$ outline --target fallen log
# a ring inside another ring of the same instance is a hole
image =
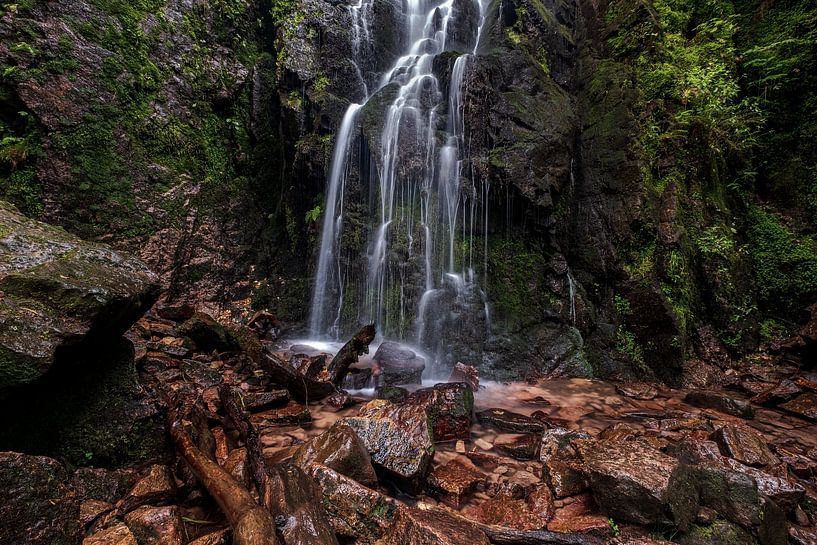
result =
[[[268,469],[258,434],[246,415],[239,407],[231,387],[223,384],[218,391],[222,406],[230,422],[237,431],[246,445],[250,472],[262,504],[276,520],[285,521],[279,528],[286,545],[338,545],[338,541],[326,514],[321,506],[321,495],[316,483],[299,468],[289,463],[278,464]]]
[[[357,362],[360,355],[368,352],[369,344],[374,340],[376,333],[375,325],[371,324],[364,327],[348,342],[344,345],[333,359],[329,367],[330,381],[337,387],[341,386],[345,377],[349,372],[351,365]]]
[[[185,421],[185,413],[178,406],[170,410],[170,434],[179,454],[190,467],[195,475],[217,503],[225,515],[233,530],[233,544],[238,545],[279,545],[274,520],[271,513],[256,503],[248,490],[241,485],[225,470],[206,456],[195,446],[187,428],[191,425],[190,420]]]

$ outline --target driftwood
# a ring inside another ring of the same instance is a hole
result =
[[[360,355],[368,352],[368,346],[374,340],[376,333],[375,325],[369,325],[362,328],[350,341],[345,344],[333,359],[329,368],[330,380],[336,387],[340,387],[349,371],[350,366],[357,362]]]
[[[246,445],[250,472],[263,506],[278,520],[284,521],[280,529],[286,545],[338,545],[337,538],[321,505],[321,494],[315,482],[303,473],[301,469],[291,464],[280,464],[268,468],[263,454],[263,450],[257,432],[244,412],[239,408],[232,390],[228,385],[222,385],[218,391],[222,406],[230,422],[237,431]]]
[[[208,457],[194,444],[188,429],[191,425],[190,420],[185,421],[186,413],[177,406],[170,411],[170,434],[179,454],[185,461],[202,484],[218,504],[233,529],[233,544],[238,545],[279,545],[274,520],[270,512],[256,503],[249,491],[236,481],[229,473]]]
[[[283,361],[272,354],[265,354],[261,361],[261,366],[273,382],[287,389],[294,399],[302,403],[321,400],[338,391],[334,384],[328,381],[311,378],[301,375],[287,362]]]

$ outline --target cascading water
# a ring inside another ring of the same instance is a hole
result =
[[[474,253],[487,252],[487,181],[477,185],[468,168],[463,99],[468,66],[475,60],[489,0],[407,0],[403,2],[406,50],[380,78],[367,69],[367,56],[375,53],[372,32],[373,0],[359,0],[347,7],[352,23],[353,59],[365,100],[349,107],[338,130],[327,189],[319,258],[310,321],[313,335],[339,337],[363,322],[373,322],[384,336],[416,342],[439,353],[442,329],[466,315],[483,325],[478,328],[483,343],[488,331],[488,306],[484,288],[487,260],[479,274],[473,269]],[[347,210],[369,202],[365,256],[344,256],[344,236],[352,238]],[[444,96],[434,70],[436,58],[455,49],[468,51],[457,56],[451,69],[448,97]],[[367,133],[368,144],[360,137],[362,119],[380,115],[377,134]],[[452,44],[451,35],[470,36],[473,42]],[[360,156],[368,154],[373,165],[370,176]],[[356,194],[347,187],[353,181],[361,188]],[[479,10],[460,8],[469,2]]]

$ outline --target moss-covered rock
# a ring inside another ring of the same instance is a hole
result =
[[[63,230],[24,217],[11,205],[0,202],[0,289],[4,293],[0,305],[0,392],[14,386],[30,383],[44,374],[54,365],[59,352],[88,340],[119,336],[137,320],[155,301],[159,294],[157,278],[141,261],[116,252],[105,246],[85,242]]]

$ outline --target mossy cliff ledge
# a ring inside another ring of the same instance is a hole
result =
[[[142,262],[102,245],[85,242],[61,229],[28,219],[7,203],[0,201],[0,392],[35,381],[47,373],[63,353],[86,342],[94,341],[96,351],[110,339],[119,337],[154,303],[159,294],[158,278]]]

